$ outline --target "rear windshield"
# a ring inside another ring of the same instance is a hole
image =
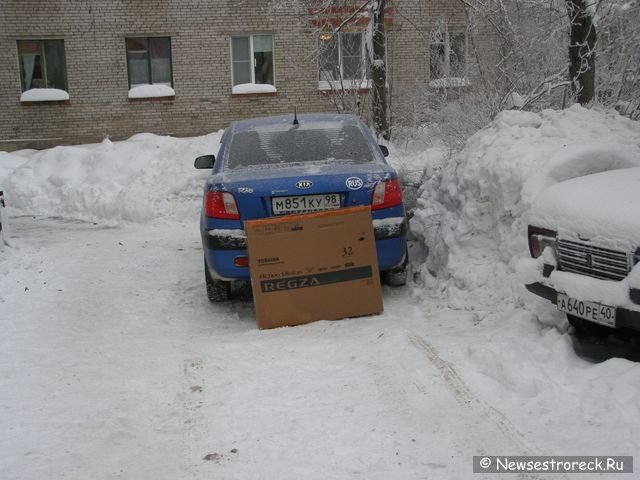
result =
[[[345,163],[358,164],[373,161],[373,153],[361,130],[356,125],[322,125],[314,124],[306,126],[281,125],[266,127],[260,127],[254,130],[235,133],[232,139],[226,168],[233,169],[257,166],[274,166],[298,163]]]

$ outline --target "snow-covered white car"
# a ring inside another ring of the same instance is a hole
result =
[[[536,260],[535,276],[526,285],[528,290],[555,303],[560,311],[565,313],[578,334],[605,334],[619,328],[640,330],[640,170],[636,167],[603,172],[560,182],[543,191],[536,199],[530,211],[528,233],[530,253]]]

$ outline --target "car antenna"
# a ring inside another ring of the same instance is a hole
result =
[[[299,125],[299,122],[297,118],[297,111],[295,106],[294,108],[294,116],[293,125]]]

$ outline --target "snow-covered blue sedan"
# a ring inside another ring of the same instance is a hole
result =
[[[195,168],[213,169],[205,184],[201,224],[207,294],[212,303],[229,299],[231,281],[250,279],[243,222],[247,220],[297,213],[304,213],[366,205],[371,207],[378,259],[383,281],[391,286],[404,285],[407,274],[407,226],[400,182],[396,172],[385,160],[388,150],[378,145],[370,130],[356,116],[332,114],[309,114],[267,117],[234,122],[224,132],[217,157],[211,154],[195,159]]]

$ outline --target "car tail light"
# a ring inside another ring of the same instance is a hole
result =
[[[249,266],[249,257],[245,256],[239,256],[234,258],[234,265],[237,267],[244,268]]]
[[[373,191],[371,206],[372,210],[376,210],[393,207],[402,204],[403,200],[402,193],[402,189],[398,178],[384,181],[377,183]]]
[[[541,256],[545,248],[548,247],[555,249],[557,238],[557,233],[551,230],[532,226],[528,226],[528,236],[530,253],[533,258],[537,258]]]
[[[234,220],[240,218],[238,207],[232,194],[228,192],[214,191],[210,191],[206,193],[205,200],[205,212],[207,217],[221,219],[229,219]]]

